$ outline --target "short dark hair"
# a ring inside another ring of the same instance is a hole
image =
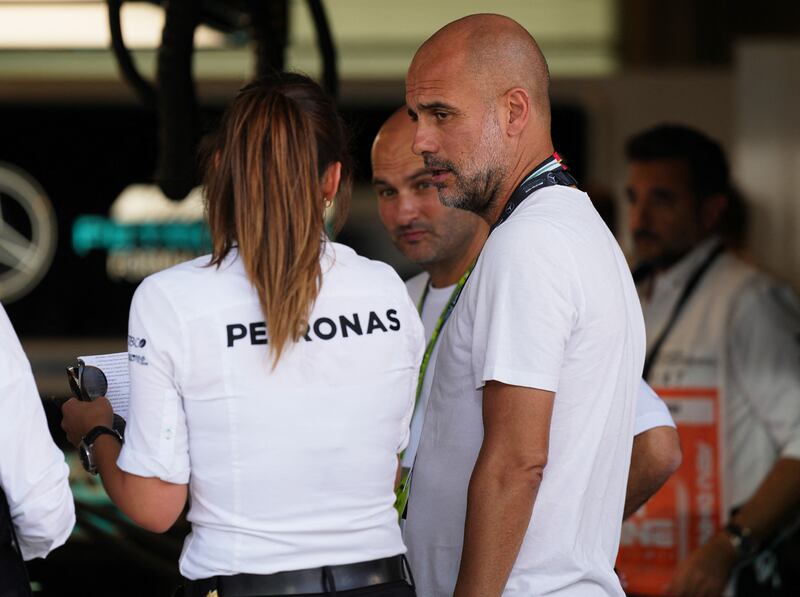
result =
[[[626,144],[626,156],[629,161],[675,160],[685,162],[688,168],[690,187],[698,200],[718,193],[727,194],[730,189],[730,170],[723,150],[717,142],[698,130],[675,124],[662,124],[635,135]]]
[[[673,124],[662,124],[646,130],[630,138],[626,145],[626,156],[629,162],[638,161],[673,160],[684,162],[688,168],[690,188],[699,204],[703,199],[716,194],[726,195],[728,203],[727,208],[718,223],[717,228],[728,246],[739,247],[743,244],[746,230],[746,206],[741,193],[735,188],[730,179],[730,168],[724,152],[719,143],[700,131],[683,125]]]

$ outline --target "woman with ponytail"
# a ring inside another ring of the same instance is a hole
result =
[[[108,400],[65,403],[63,425],[72,443],[85,445],[111,499],[135,522],[158,533],[169,529],[190,497],[187,518],[193,526],[179,561],[187,595],[249,596],[314,595],[406,597],[415,595],[393,506],[398,454],[405,448],[423,345],[422,328],[402,282],[388,266],[359,257],[351,249],[327,240],[324,213],[332,205],[339,225],[345,216],[351,181],[345,130],[331,102],[314,82],[302,75],[277,74],[244,87],[229,108],[207,160],[205,188],[213,254],[151,275],[138,287],[131,306],[128,337],[131,387],[130,411],[124,446],[114,434]]]

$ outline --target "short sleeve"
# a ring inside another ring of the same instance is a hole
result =
[[[638,435],[653,428],[658,427],[666,426],[675,428],[676,426],[670,414],[667,406],[649,385],[646,381],[641,379],[637,394],[635,415],[634,436]]]
[[[417,390],[421,362],[425,351],[425,332],[417,310],[404,287],[401,296],[401,303],[404,314],[406,333],[407,356],[409,364],[408,402],[405,414],[401,422],[401,440],[397,450],[398,455],[408,447],[411,432],[410,427],[416,404]]]
[[[480,388],[489,380],[553,392],[557,390],[566,347],[582,311],[583,295],[572,254],[561,235],[544,226],[531,227],[515,226],[509,222],[489,239],[476,268],[478,276],[469,281],[477,295],[474,307],[472,362],[475,387]]]
[[[130,311],[129,324],[128,350],[130,377],[130,402],[125,441],[118,462],[121,469],[138,476],[159,478],[164,481],[179,484],[188,483],[190,470],[187,426],[178,380],[187,352],[183,345],[185,339],[179,314],[154,279],[148,278],[140,286],[134,295]]]
[[[800,301],[790,288],[762,278],[742,291],[733,308],[730,324],[731,331],[726,349],[729,353],[732,380],[744,393],[753,411],[768,431],[780,454],[784,457],[800,459]]]

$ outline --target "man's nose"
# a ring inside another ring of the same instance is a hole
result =
[[[430,154],[434,154],[438,152],[438,145],[435,140],[434,132],[421,118],[417,123],[416,132],[413,140],[412,149],[413,153],[421,156],[426,153]]]
[[[419,211],[417,201],[412,197],[410,193],[402,193],[398,196],[397,209],[397,216],[398,224],[402,226],[407,226],[414,222],[419,216]]]
[[[628,209],[628,218],[629,228],[632,232],[646,227],[649,223],[649,212],[644,201],[630,201]]]

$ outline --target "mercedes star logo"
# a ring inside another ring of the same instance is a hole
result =
[[[56,245],[57,225],[53,208],[44,191],[34,178],[21,169],[9,164],[0,162],[0,301],[8,303],[22,297],[33,289],[47,272],[52,261]]]

